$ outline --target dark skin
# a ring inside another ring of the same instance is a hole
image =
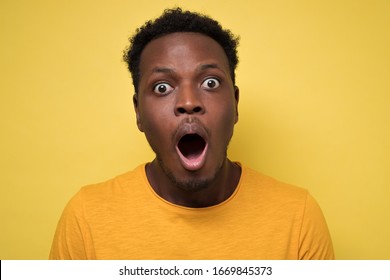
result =
[[[241,173],[241,168],[227,158],[226,153],[227,147],[233,134],[233,129],[238,120],[237,106],[239,97],[239,90],[233,83],[230,75],[227,57],[221,46],[211,38],[197,33],[172,33],[151,41],[141,53],[139,92],[134,97],[134,107],[136,112],[138,129],[144,133],[150,145],[156,154],[156,158],[146,166],[146,173],[149,181],[156,193],[166,200],[174,204],[189,207],[205,207],[219,204],[231,196],[238,184]],[[184,142],[183,136],[196,135],[197,142],[188,146],[189,156],[184,152],[179,143]]]

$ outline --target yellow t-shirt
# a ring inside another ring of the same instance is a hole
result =
[[[320,208],[306,190],[282,183],[243,166],[239,185],[229,199],[217,205],[203,208],[189,208],[172,204],[157,195],[148,182],[145,172],[145,165],[141,165],[134,170],[102,183],[83,187],[68,203],[58,224],[49,259],[334,259],[334,254],[328,229]]]

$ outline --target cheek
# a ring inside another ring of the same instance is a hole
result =
[[[217,134],[218,132],[218,138],[222,137],[221,138],[229,140],[232,136],[234,126],[236,122],[236,111],[235,106],[230,105],[232,104],[228,104],[224,107],[221,106],[219,110],[214,109],[215,117],[211,118],[212,125],[214,129],[213,129]],[[217,106],[214,108],[218,108]]]
[[[237,113],[236,110],[236,105],[234,101],[235,100],[228,100],[224,102],[224,104],[220,106],[220,111],[219,113],[225,121],[226,125],[230,126],[235,123]]]
[[[166,140],[171,134],[172,129],[173,129],[166,112],[167,108],[162,106],[154,106],[153,108],[149,107],[146,110],[145,107],[140,108],[140,113],[139,115],[141,124],[142,124],[143,131],[149,143],[152,144],[153,142],[160,143]]]

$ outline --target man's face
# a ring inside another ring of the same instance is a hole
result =
[[[164,172],[177,186],[189,190],[195,190],[207,187],[216,177],[226,159],[227,146],[232,136],[234,126],[238,119],[237,107],[238,99],[238,89],[234,87],[230,74],[228,61],[225,52],[219,44],[209,37],[196,33],[172,33],[151,41],[142,52],[140,66],[140,79],[138,96],[134,98],[138,129],[144,132],[149,143],[156,154],[157,161]]]

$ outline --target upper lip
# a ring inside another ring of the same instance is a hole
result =
[[[190,119],[183,119],[183,120],[179,125],[174,135],[175,141],[175,145],[177,146],[182,137],[189,134],[196,134],[203,138],[206,143],[208,142],[208,134],[206,129],[198,119],[194,118]]]

